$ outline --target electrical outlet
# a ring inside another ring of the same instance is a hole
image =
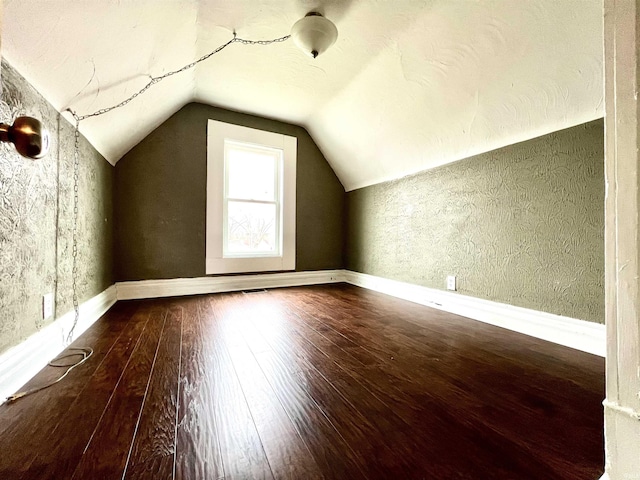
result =
[[[52,316],[53,314],[53,308],[54,304],[53,297],[53,293],[48,293],[43,296],[43,307],[42,311],[43,315],[43,319],[46,320]]]
[[[450,290],[456,291],[456,276],[450,275],[451,276],[447,276],[447,289]]]

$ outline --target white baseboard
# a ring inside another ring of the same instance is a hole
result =
[[[343,271],[343,279],[348,283],[410,301],[494,325],[579,350],[604,357],[606,353],[606,334],[605,325],[585,321],[477,298],[383,278],[351,271]]]
[[[604,325],[490,301],[346,270],[319,271],[159,280],[132,282],[120,282],[80,305],[80,318],[75,330],[75,338],[79,336],[99,318],[118,300],[190,295],[264,288],[270,288],[344,282],[456,314],[604,357],[606,350],[606,338]],[[65,348],[64,340],[73,322],[74,312],[70,311],[23,342],[0,355],[0,404],[9,395],[14,393]],[[606,475],[600,480],[606,480]]]
[[[189,278],[120,282],[116,284],[117,299],[121,300],[180,296],[268,288],[344,282],[459,315],[604,357],[606,352],[606,337],[604,325],[552,314],[435,289],[346,270],[319,271]]]
[[[153,298],[173,296],[179,296],[258,289],[308,285],[340,282],[344,281],[344,270],[322,270],[320,271],[276,273],[270,274],[244,275],[233,275],[225,276],[136,281],[116,283],[117,300]]]
[[[0,355],[0,404],[4,402],[6,397],[14,393],[43,368],[65,348],[65,339],[73,323],[75,314],[72,310],[34,334],[21,343]],[[74,332],[74,338],[77,338],[107,311],[116,301],[116,286],[112,286],[83,303],[79,307],[79,320]]]

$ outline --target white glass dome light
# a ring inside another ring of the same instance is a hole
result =
[[[297,21],[293,26],[291,31],[291,35],[296,45],[303,51],[314,58],[321,54],[334,44],[338,35],[337,27],[329,20],[316,12],[310,12],[303,18]]]

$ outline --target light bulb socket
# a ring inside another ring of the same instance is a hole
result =
[[[25,116],[15,118],[13,125],[8,125],[0,122],[0,142],[12,142],[19,154],[27,158],[34,159],[39,159],[45,156],[48,152],[50,144],[50,138],[47,130],[38,119]]]

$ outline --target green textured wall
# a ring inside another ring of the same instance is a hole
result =
[[[347,193],[347,228],[345,248],[346,267],[351,270],[444,290],[446,275],[457,275],[459,293],[509,304],[600,323],[604,322],[604,150],[603,121],[599,120],[493,151],[395,181],[375,185]]]
[[[298,137],[297,163],[296,226],[296,271],[343,268],[344,189],[331,168],[307,132],[298,126],[191,102],[156,129],[117,163],[116,172],[114,206],[117,218],[115,267],[118,281],[198,277],[205,276],[206,177],[206,157],[207,123],[210,119]]]
[[[0,146],[0,353],[10,347],[19,343],[51,321],[42,319],[42,295],[54,292],[56,301],[55,318],[60,317],[72,309],[71,292],[71,242],[73,211],[73,156],[74,128],[14,69],[3,60],[2,65],[2,100],[7,103],[2,109],[2,122],[11,123],[16,115],[29,115],[39,118],[51,133],[51,148],[48,156],[36,161],[27,160],[18,155],[12,145],[4,143]],[[79,179],[78,277],[78,297],[81,302],[94,296],[113,284],[113,218],[112,197],[114,168],[81,136]]]

